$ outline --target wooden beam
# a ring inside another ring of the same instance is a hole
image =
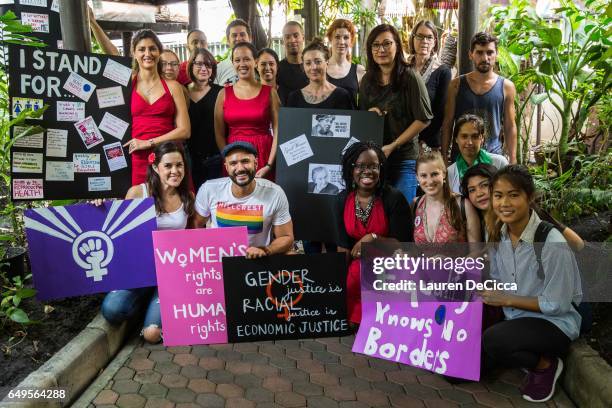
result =
[[[87,7],[87,3],[80,0],[60,0],[60,23],[62,34],[64,49],[85,52],[91,52],[91,39],[88,15]]]
[[[198,0],[188,0],[188,4],[189,24],[189,30],[199,29],[199,19],[198,4]]]
[[[166,33],[179,33],[188,29],[188,25],[184,23],[151,23],[129,22],[108,21],[98,20],[98,22],[102,29],[108,32],[116,32],[137,31],[141,29],[150,29],[159,34]]]

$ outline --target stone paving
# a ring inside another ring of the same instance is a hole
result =
[[[537,406],[523,400],[518,390],[523,374],[517,370],[508,370],[478,383],[450,384],[441,376],[408,366],[351,353],[354,336],[308,340],[295,340],[185,347],[169,347],[139,343],[122,365],[99,391],[94,391],[91,401],[84,402],[83,407],[155,408],[222,407],[335,407],[344,408],[389,407],[518,407]],[[545,405],[549,407],[570,407],[574,406],[562,390],[558,389],[554,399]]]

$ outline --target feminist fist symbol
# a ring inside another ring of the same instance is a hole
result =
[[[105,253],[102,249],[102,240],[98,238],[95,239],[91,238],[84,242],[80,245],[79,250],[82,255],[85,256],[85,260],[91,269],[86,270],[86,277],[93,277],[94,281],[98,281],[102,280],[102,277],[108,274],[108,270],[106,268],[102,268],[101,265],[105,257]]]

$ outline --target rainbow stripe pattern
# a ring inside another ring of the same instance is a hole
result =
[[[248,205],[221,203],[217,203],[216,219],[218,227],[227,227],[246,226],[249,234],[257,234],[263,231],[263,205]]]

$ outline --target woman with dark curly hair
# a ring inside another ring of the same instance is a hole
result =
[[[359,324],[361,317],[360,261],[362,244],[376,240],[400,242],[411,242],[413,237],[412,213],[407,201],[400,191],[385,184],[386,158],[381,147],[372,142],[358,142],[348,148],[342,157],[342,173],[346,190],[338,196],[336,212],[339,233],[338,252],[346,252],[350,262],[347,277],[348,320],[354,324]]]

